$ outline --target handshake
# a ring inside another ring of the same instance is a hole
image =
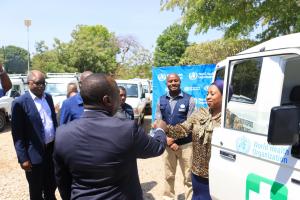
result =
[[[166,122],[162,120],[155,120],[153,124],[152,123],[152,128],[157,129],[155,128],[160,128],[164,130],[164,131],[166,134],[168,130]]]

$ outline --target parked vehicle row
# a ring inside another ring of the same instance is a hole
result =
[[[144,117],[146,109],[148,109],[151,104],[152,97],[150,81],[145,79],[135,79],[131,80],[117,80],[118,85],[121,85],[125,87],[127,91],[127,103],[133,107],[135,119],[139,124],[143,122]],[[66,98],[67,94],[67,87],[68,83],[72,82],[77,85],[79,90],[79,73],[46,73],[46,87],[45,91],[52,95],[55,106],[59,109]],[[14,99],[23,94],[28,90],[27,75],[23,74],[9,74],[12,83],[12,87],[0,100],[0,131],[2,131],[7,123],[11,117],[11,106]]]

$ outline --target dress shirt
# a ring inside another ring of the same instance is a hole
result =
[[[41,118],[43,125],[44,129],[44,133],[43,137],[45,144],[47,144],[53,141],[54,141],[55,133],[55,131],[53,121],[51,115],[51,110],[46,99],[45,100],[45,95],[43,94],[42,98],[39,98],[35,95],[29,90],[29,92],[33,100]]]

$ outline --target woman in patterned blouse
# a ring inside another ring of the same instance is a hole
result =
[[[222,97],[223,89],[223,80],[218,80],[213,82],[208,89],[206,100],[209,108],[201,108],[193,113],[186,121],[180,124],[173,126],[168,125],[168,131],[167,135],[175,139],[181,138],[186,136],[191,133],[192,135],[193,150],[192,167],[193,200],[204,199],[204,200],[211,199],[209,192],[208,170],[208,166],[211,154],[211,141],[213,129],[220,126],[221,118]],[[233,92],[231,87],[229,93],[229,100]],[[236,125],[236,121],[234,118],[234,122]]]

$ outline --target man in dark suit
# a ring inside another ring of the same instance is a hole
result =
[[[119,89],[114,79],[107,75],[103,74],[92,74],[83,81],[80,92],[84,103],[84,113],[80,118],[58,128],[56,138],[54,156],[56,179],[61,196],[63,200],[72,199],[107,199],[130,200],[142,200],[143,196],[139,180],[137,166],[136,158],[147,158],[161,155],[166,147],[166,138],[165,134],[166,124],[161,120],[158,125],[153,138],[147,135],[142,128],[137,126],[133,120],[124,120],[113,117],[119,106]]]
[[[29,91],[14,101],[12,108],[12,134],[17,155],[21,167],[25,172],[27,180],[29,185],[30,199],[35,200],[39,200],[44,199],[51,200],[55,199],[55,191],[56,187],[54,173],[54,168],[52,156],[54,146],[55,130],[57,126],[56,116],[55,114],[53,102],[51,95],[44,93],[45,87],[45,77],[43,73],[36,70],[34,70],[29,73],[27,78],[29,87]]]

